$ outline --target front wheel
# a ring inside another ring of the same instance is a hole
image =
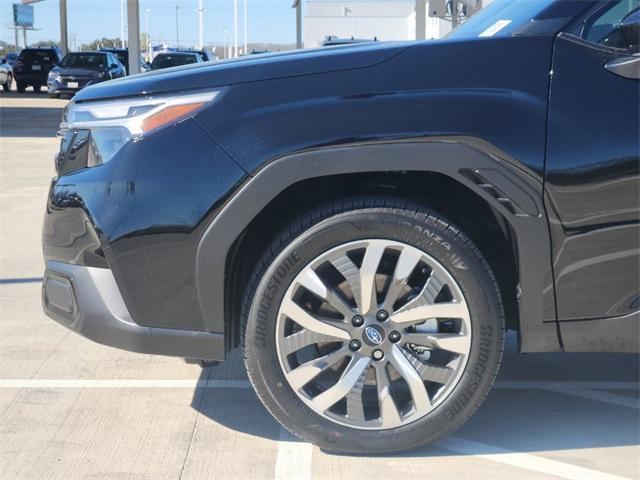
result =
[[[16,84],[17,92],[20,93],[24,93],[27,87],[27,85],[23,82],[17,81]]]
[[[383,453],[413,448],[433,442],[461,425],[477,408],[495,380],[502,353],[504,336],[503,310],[495,277],[478,250],[465,235],[440,216],[387,199],[342,201],[307,215],[292,224],[264,256],[254,276],[245,302],[243,343],[248,374],[264,405],[288,430],[328,450],[349,453]]]

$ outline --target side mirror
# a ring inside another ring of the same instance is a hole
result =
[[[640,45],[640,8],[637,8],[628,14],[621,22],[619,27],[627,47],[631,49],[638,48]]]
[[[2,58],[1,63],[1,64],[5,64],[7,63],[7,59],[6,58]]]
[[[145,68],[147,69],[151,69],[151,63],[149,62],[145,62],[144,65]]]
[[[112,69],[117,69],[118,67],[118,65],[114,63],[115,64],[111,64],[110,67]]]

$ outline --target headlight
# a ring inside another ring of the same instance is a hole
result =
[[[66,111],[61,124],[61,129],[91,129],[115,127],[125,128],[134,140],[160,128],[175,124],[179,121],[190,116],[216,99],[220,93],[220,90],[201,93],[184,95],[151,97],[147,98],[110,101],[99,101],[83,103],[71,103]]]
[[[96,101],[84,103],[70,103],[65,109],[60,127],[62,132],[69,130],[91,130],[91,147],[89,152],[88,167],[109,161],[127,142],[138,140],[149,134],[173,125],[193,115],[199,110],[210,104],[221,94],[219,90],[182,95],[162,96],[112,101]]]
[[[56,81],[60,79],[60,76],[58,72],[50,71],[48,75],[48,79],[54,81],[52,80],[56,80]]]

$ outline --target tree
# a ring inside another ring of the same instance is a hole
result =
[[[102,48],[117,48],[121,47],[121,40],[118,38],[108,38],[102,37],[104,38],[93,40],[92,42],[81,45],[80,50],[84,51],[89,50],[98,50]]]
[[[3,41],[0,40],[0,56],[4,56],[5,55],[9,52],[11,51],[15,51],[19,50],[15,45],[7,42]]]

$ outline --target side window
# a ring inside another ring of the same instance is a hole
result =
[[[582,25],[581,38],[593,43],[613,48],[622,49],[630,49],[638,46],[639,40],[635,38],[637,31],[629,31],[629,26],[640,11],[640,0],[619,0],[599,11]],[[634,23],[637,25],[637,18]]]

